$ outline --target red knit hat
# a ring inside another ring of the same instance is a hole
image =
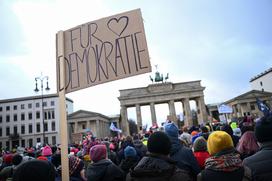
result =
[[[106,151],[106,146],[104,145],[96,145],[92,147],[91,146],[90,152],[90,156],[92,161],[97,162],[101,160],[106,158],[107,150]]]
[[[13,154],[5,154],[3,158],[4,163],[8,164],[12,164]]]

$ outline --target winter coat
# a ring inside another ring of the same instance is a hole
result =
[[[147,146],[143,144],[144,143],[140,140],[134,140],[133,143],[137,152],[137,150],[140,151],[140,156],[139,154],[137,155],[141,157],[139,158],[141,158],[146,155],[147,151]]]
[[[195,157],[197,160],[198,164],[201,169],[204,169],[205,167],[205,163],[206,159],[210,157],[209,153],[206,151],[198,151],[193,153]]]
[[[198,163],[191,149],[190,149],[186,147],[181,144],[178,138],[173,137],[169,137],[171,141],[172,144],[170,152],[170,158],[175,161],[177,162],[177,167],[181,169],[189,171],[190,173],[196,177],[199,172],[201,171],[199,167]]]
[[[126,176],[127,174],[129,171],[129,170],[134,168],[137,164],[139,160],[138,157],[128,157],[123,160],[122,161],[119,166],[124,172]]]
[[[243,164],[251,169],[252,173],[252,178],[257,181],[271,181],[272,179],[272,142],[267,142],[265,143],[261,143],[261,146],[260,151],[259,151],[253,155],[244,159]]]
[[[242,165],[242,161],[239,154],[234,149],[230,149],[230,150],[223,151],[207,159],[205,165],[205,169],[201,171],[201,172],[198,176],[198,181],[214,181],[212,180],[218,181],[216,180],[225,181],[242,181],[244,176],[244,169]]]
[[[89,181],[123,181],[125,178],[124,172],[117,166],[114,163],[107,159],[103,159],[95,163],[90,164],[87,169],[86,173],[87,179]]]
[[[187,171],[177,168],[176,163],[176,162],[166,156],[154,155],[150,154],[150,155],[143,157],[134,169],[130,171],[127,175],[126,181],[191,181],[192,179]]]

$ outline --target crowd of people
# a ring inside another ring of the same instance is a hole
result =
[[[256,181],[272,181],[272,115],[268,114],[256,122],[245,119],[241,123],[233,122],[227,124],[212,126],[208,124],[196,127],[194,126],[190,127],[184,126],[180,129],[172,122],[166,122],[161,129],[148,131],[143,134],[134,134],[133,136],[105,138],[101,139],[96,138],[91,135],[86,136],[81,144],[70,145],[67,153],[69,160],[69,171],[70,181],[162,181],[192,181],[196,180],[203,181],[226,181],[224,180],[239,181],[253,180]],[[61,159],[60,146],[44,145],[43,147],[35,148],[22,148],[18,146],[16,150],[10,151],[5,150],[1,152],[0,181],[8,180],[19,181],[56,181],[61,180]]]

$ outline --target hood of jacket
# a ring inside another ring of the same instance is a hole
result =
[[[110,160],[104,159],[102,160],[101,160],[95,163],[90,164],[87,169],[87,177],[89,178],[93,178],[90,180],[97,181],[102,180],[102,179],[106,173],[108,166],[112,164],[112,162]]]

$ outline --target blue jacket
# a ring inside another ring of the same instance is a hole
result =
[[[197,174],[201,171],[198,164],[196,159],[193,154],[192,150],[182,145],[180,141],[177,137],[169,137],[171,141],[172,145],[170,153],[170,158],[176,161],[177,163],[178,168],[186,170],[190,172],[193,176],[197,176]]]

